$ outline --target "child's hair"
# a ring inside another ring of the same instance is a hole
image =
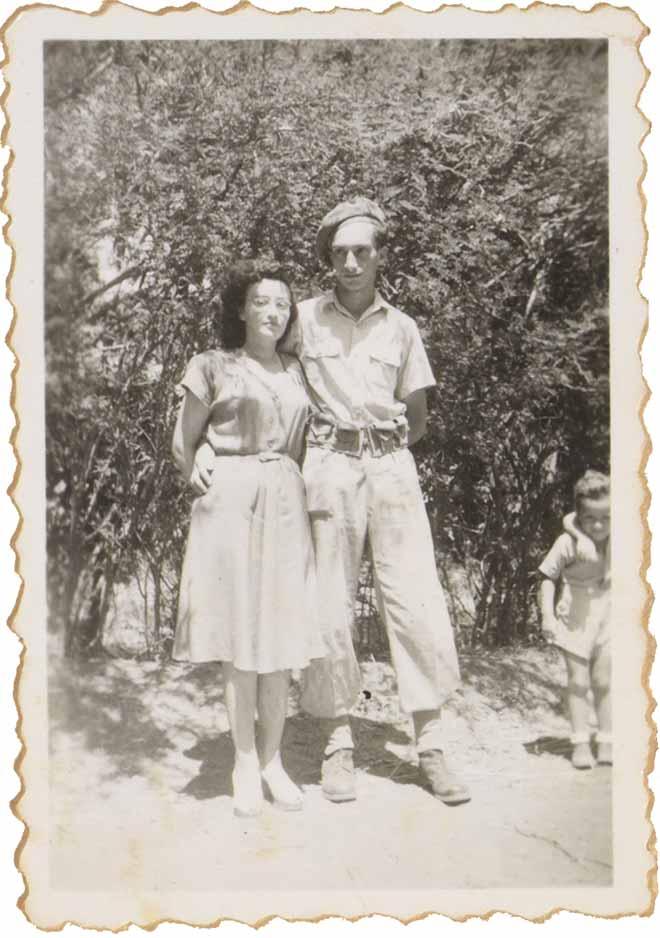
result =
[[[581,502],[587,499],[595,499],[602,498],[610,495],[610,477],[596,470],[588,469],[577,482],[574,487],[574,497],[576,509],[579,509]]]

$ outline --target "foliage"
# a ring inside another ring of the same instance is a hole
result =
[[[155,584],[152,643],[158,646],[171,632],[178,574],[190,500],[171,465],[169,443],[176,405],[175,384],[190,354],[214,345],[219,279],[235,255],[270,249],[289,265],[302,297],[329,285],[312,252],[313,234],[321,216],[339,200],[361,193],[379,200],[392,220],[388,262],[381,286],[388,298],[418,320],[439,381],[431,400],[430,430],[417,452],[443,573],[451,587],[458,569],[473,599],[458,616],[464,640],[500,643],[535,633],[530,596],[534,570],[570,504],[570,485],[586,465],[608,468],[607,45],[601,42],[551,41],[195,42],[50,42],[44,47],[47,154],[46,311],[49,555],[52,608],[67,624],[67,650],[94,647],[113,586],[146,569]]]

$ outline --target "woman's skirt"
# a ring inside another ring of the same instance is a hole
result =
[[[296,463],[286,455],[267,453],[251,456],[217,456],[209,491],[194,501],[180,584],[178,619],[173,650],[174,659],[193,662],[230,661],[237,669],[265,673],[287,669],[301,669],[325,653],[317,622],[314,558],[302,476]]]

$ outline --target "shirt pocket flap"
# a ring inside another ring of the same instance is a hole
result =
[[[302,359],[313,359],[311,360],[333,357],[338,357],[341,353],[341,348],[339,344],[336,340],[327,339],[313,343],[303,349]]]
[[[380,347],[370,350],[369,357],[381,363],[395,367],[399,367],[401,363],[401,352],[394,347],[389,346],[385,347]]]

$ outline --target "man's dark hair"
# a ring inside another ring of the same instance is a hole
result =
[[[275,258],[268,256],[244,259],[234,263],[229,270],[220,294],[220,305],[216,315],[216,322],[222,348],[229,350],[241,347],[245,341],[245,322],[240,318],[249,288],[265,279],[269,279],[281,282],[287,287],[291,300],[291,310],[285,331],[277,344],[279,348],[285,341],[298,316],[298,312],[293,291],[288,274]]]

